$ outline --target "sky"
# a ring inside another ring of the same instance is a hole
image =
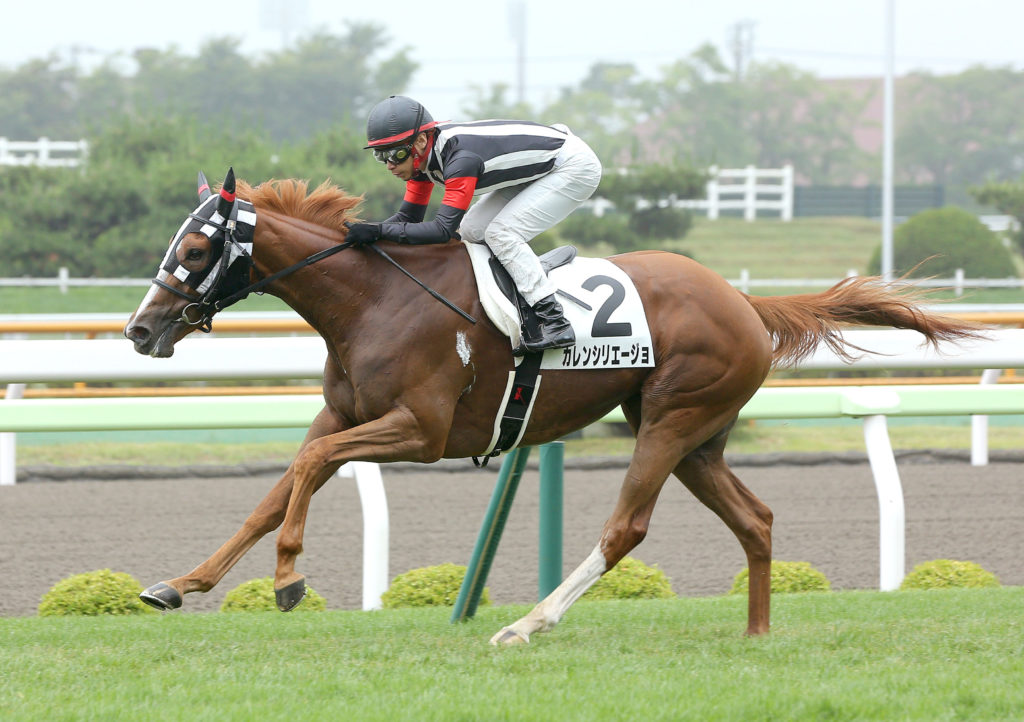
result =
[[[54,54],[78,60],[86,69],[100,57],[144,47],[194,54],[205,40],[228,36],[242,39],[241,51],[249,56],[274,51],[317,29],[343,35],[348,21],[373,22],[383,26],[391,42],[382,49],[382,58],[405,46],[420,67],[405,93],[423,102],[436,117],[457,118],[473,97],[471,87],[505,83],[509,88],[506,100],[516,101],[520,84],[519,48],[524,49],[523,86],[526,101],[538,108],[556,98],[560,88],[577,85],[596,62],[632,62],[643,77],[657,79],[661,68],[711,42],[728,59],[739,26],[753,60],[786,62],[823,77],[881,77],[885,72],[887,6],[892,2],[895,73],[924,69],[937,74],[956,73],[972,65],[1024,69],[1024,49],[1019,31],[1024,25],[1023,0],[636,0],[446,0],[439,2],[396,0],[354,2],[323,0],[221,0],[215,3],[102,0],[50,0],[46,2],[0,0],[0,68],[11,69],[26,61]]]

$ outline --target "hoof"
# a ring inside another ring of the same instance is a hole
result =
[[[304,582],[304,577],[297,580],[281,589],[275,589],[276,604],[280,611],[287,612],[295,608],[302,600],[306,593],[306,588]]]
[[[157,609],[165,611],[180,608],[182,604],[182,597],[178,591],[165,583],[161,582],[152,586],[140,593],[139,598],[147,604]]]
[[[506,627],[493,636],[489,643],[494,646],[503,645],[525,644],[529,642],[528,637],[514,631],[510,628]]]

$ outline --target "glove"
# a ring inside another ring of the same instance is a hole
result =
[[[369,245],[381,239],[381,224],[377,223],[354,223],[348,225],[348,229],[347,240],[356,246]]]

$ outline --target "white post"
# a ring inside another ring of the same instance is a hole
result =
[[[46,137],[40,137],[38,140],[38,149],[37,162],[38,166],[43,167],[49,165],[50,149],[49,139]]]
[[[794,170],[792,165],[788,164],[783,167],[782,184],[782,207],[781,216],[783,221],[790,221],[793,219],[794,207]]]
[[[963,295],[964,285],[964,269],[960,268],[956,268],[954,279],[955,294],[958,298]]]
[[[63,296],[67,294],[69,286],[68,282],[69,278],[69,268],[61,266],[58,271],[58,279],[60,292]]]
[[[739,288],[744,293],[749,293],[750,289],[750,274],[748,269],[744,268],[740,270]]]
[[[748,165],[746,169],[744,195],[744,217],[746,221],[753,221],[756,217],[756,187],[757,171],[754,165]]]
[[[989,460],[988,447],[988,415],[971,415],[971,466],[986,466]],[[980,385],[988,385],[997,383],[1002,371],[1001,369],[986,369],[981,374]]]
[[[0,486],[15,485],[17,478],[16,455],[16,432],[1,432],[0,437]],[[7,385],[6,400],[18,399],[22,398],[25,388],[25,384],[19,383],[12,383]]]
[[[389,586],[389,518],[386,498],[379,465],[374,462],[348,462],[340,468],[337,474],[343,477],[355,477],[362,507],[364,523],[363,550],[363,610],[373,610],[382,608],[381,596]]]
[[[884,280],[891,281],[894,275],[893,234],[894,218],[894,137],[894,36],[894,0],[886,0],[885,27],[885,70],[883,86],[883,159],[882,224],[881,273]]]
[[[880,591],[897,590],[905,575],[905,510],[901,484],[887,429],[886,417],[882,414],[863,417],[865,443],[874,479],[879,504],[880,552]]]
[[[716,165],[709,168],[709,179],[706,185],[707,207],[707,218],[710,220],[716,220],[719,216],[719,188],[718,173],[719,169]]]

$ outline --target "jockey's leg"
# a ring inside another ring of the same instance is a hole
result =
[[[593,194],[600,180],[601,172],[600,164],[593,152],[575,136],[570,136],[550,173],[523,187],[500,208],[485,229],[484,240],[507,270],[532,311],[532,318],[524,318],[523,345],[528,352],[570,346],[576,341],[572,329],[564,317],[561,306],[555,299],[556,287],[547,277],[536,255],[528,245],[531,240],[563,220]]]

